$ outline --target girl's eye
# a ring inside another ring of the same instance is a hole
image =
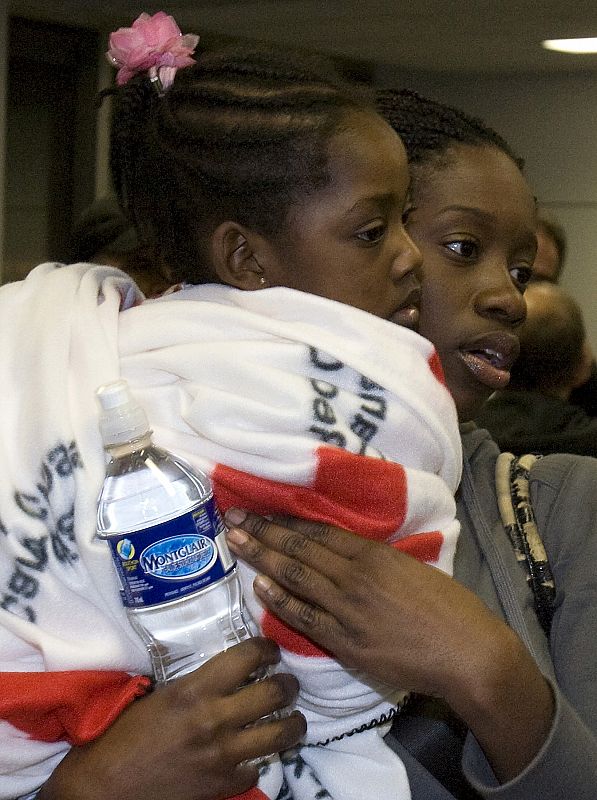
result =
[[[475,258],[478,254],[478,247],[477,243],[471,240],[464,239],[460,240],[456,240],[446,243],[446,247],[457,255],[467,259]]]
[[[519,286],[525,288],[531,281],[533,273],[532,267],[525,265],[520,265],[511,268],[510,273],[514,282]]]
[[[363,229],[356,234],[356,238],[367,243],[378,243],[383,237],[386,230],[386,225],[381,223],[377,223],[367,228]]]

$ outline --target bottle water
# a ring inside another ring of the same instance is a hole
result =
[[[97,535],[108,542],[120,585],[121,598],[130,622],[148,648],[157,684],[164,684],[197,668],[214,655],[255,634],[246,620],[239,577],[225,540],[225,527],[215,504],[209,478],[169,453],[153,445],[145,411],[133,399],[126,381],[121,380],[101,387],[96,391],[101,407],[100,428],[105,448],[110,457],[97,508]]]

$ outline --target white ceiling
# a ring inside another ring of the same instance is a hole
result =
[[[213,33],[269,40],[278,43],[317,50],[374,64],[391,65],[409,72],[416,71],[515,73],[597,71],[597,56],[575,56],[546,51],[539,46],[542,39],[597,35],[597,2],[593,0],[536,0],[532,3],[508,0],[420,0],[411,2],[399,0],[186,0],[135,2],[128,0],[8,0],[10,13],[71,24],[88,25],[106,30],[129,23],[142,11],[165,10],[176,18],[184,32]]]

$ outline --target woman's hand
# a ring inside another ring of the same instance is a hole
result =
[[[230,548],[261,574],[255,579],[255,591],[264,604],[281,619],[331,653],[345,666],[354,667],[394,687],[442,697],[475,733],[501,781],[516,776],[533,757],[547,736],[553,715],[552,691],[518,637],[481,602],[474,594],[446,574],[387,545],[374,542],[332,526],[284,518],[268,519],[231,509],[226,516]]]
[[[269,714],[293,703],[298,689],[297,681],[289,675],[276,674],[261,681],[244,686],[255,671],[275,664],[279,659],[279,649],[267,639],[253,639],[235,646],[215,657],[195,671],[134,702],[100,738],[85,747],[73,748],[58,767],[39,795],[40,800],[115,800],[220,800],[245,791],[257,782],[258,768],[244,762],[294,746],[305,732],[304,718],[296,712],[287,717],[252,724]]]
[[[374,542],[339,528],[293,519],[271,521],[250,513],[242,523],[228,532],[228,542],[235,553],[260,573],[255,582],[255,590],[260,598],[277,616],[333,654],[346,666],[359,668],[369,675],[395,687],[427,694],[446,696],[462,667],[462,654],[469,652],[471,638],[490,638],[501,625],[476,596],[444,573],[387,545]],[[233,511],[225,515],[228,526],[235,518]]]

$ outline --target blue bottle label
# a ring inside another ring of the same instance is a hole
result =
[[[172,601],[205,588],[227,576],[235,565],[225,541],[225,528],[212,496],[193,509],[174,519],[131,533],[111,535],[108,539],[114,563],[120,580],[122,603],[130,608],[142,608]]]

